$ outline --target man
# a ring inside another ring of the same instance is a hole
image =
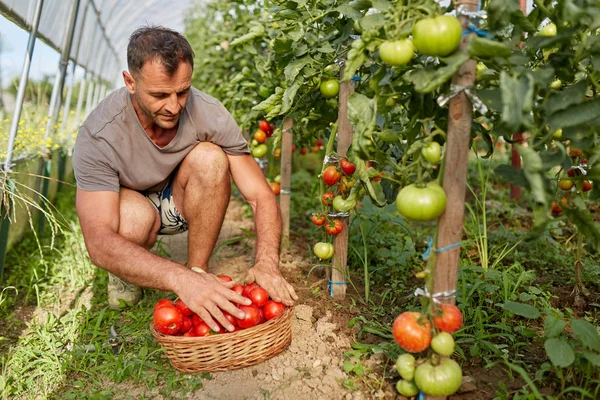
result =
[[[230,195],[230,175],[245,198],[254,209],[257,244],[254,266],[248,270],[246,282],[254,281],[266,289],[273,299],[291,305],[298,299],[292,286],[283,278],[278,269],[281,226],[277,202],[259,167],[249,153],[248,146],[233,118],[219,101],[191,87],[193,67],[193,51],[185,38],[176,32],[160,27],[143,27],[131,35],[127,51],[128,71],[123,72],[125,87],[113,92],[92,111],[80,129],[75,145],[73,162],[77,185],[76,207],[89,256],[93,263],[109,272],[109,304],[117,307],[121,300],[132,302],[139,300],[141,290],[134,285],[173,291],[215,331],[219,330],[218,322],[231,332],[234,328],[223,315],[223,310],[241,319],[244,314],[232,303],[251,304],[232,290],[233,282],[226,282],[211,274],[192,271],[206,271],[225,215]],[[188,229],[188,267],[157,256],[149,251],[160,234],[178,233]]]

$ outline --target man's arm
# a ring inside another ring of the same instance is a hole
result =
[[[183,302],[200,316],[215,332],[219,329],[213,317],[229,330],[234,330],[232,326],[219,309],[224,310],[235,316],[243,317],[243,313],[231,303],[250,304],[249,300],[230,290],[234,283],[221,280],[211,274],[199,274],[181,265],[158,256],[119,235],[120,212],[119,207],[119,193],[107,191],[85,191],[77,189],[76,207],[85,242],[91,261],[96,265],[136,285],[171,291],[179,295]]]
[[[266,290],[274,300],[291,306],[298,297],[293,288],[283,277],[279,271],[279,252],[282,226],[279,207],[275,197],[260,168],[250,155],[228,155],[231,173],[234,181],[243,196],[253,209],[257,236],[257,243],[255,264],[248,272],[247,282],[255,281]]]

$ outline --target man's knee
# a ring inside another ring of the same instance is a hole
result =
[[[120,192],[120,220],[118,233],[128,240],[146,248],[151,248],[157,239],[157,234],[160,227],[160,219],[156,210],[143,195],[130,189],[122,188]]]
[[[190,176],[201,176],[207,178],[216,178],[221,179],[229,176],[229,164],[227,156],[220,146],[214,144],[209,142],[201,142],[186,156],[179,168],[186,169]]]

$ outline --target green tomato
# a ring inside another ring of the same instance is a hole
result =
[[[438,142],[432,141],[421,149],[421,152],[424,158],[432,164],[436,164],[440,161],[441,157],[441,146]]]
[[[413,39],[414,45],[419,52],[425,55],[434,56],[446,56],[452,53],[459,47],[462,36],[462,26],[456,17],[449,15],[443,15],[436,17],[419,20],[413,27]]]
[[[415,358],[412,354],[406,353],[399,356],[397,360],[395,365],[396,369],[402,378],[408,381],[412,381],[414,379],[415,365]]]
[[[420,390],[419,389],[413,381],[401,380],[397,382],[396,387],[396,389],[400,395],[407,397],[413,397],[418,395]]]
[[[432,338],[430,346],[437,354],[444,356],[450,356],[453,354],[455,345],[454,344],[454,340],[451,334],[446,332],[441,332]]]
[[[551,88],[554,89],[559,89],[562,85],[562,81],[559,79],[555,79],[550,85]]]
[[[430,359],[416,368],[414,382],[425,394],[433,396],[449,396],[455,393],[460,387],[462,383],[462,370],[458,363],[448,358],[442,358],[438,365],[433,365]]]
[[[268,98],[271,94],[271,90],[269,90],[269,88],[263,85],[261,85],[258,91],[260,96],[264,99]]]
[[[476,65],[476,69],[477,73],[481,73],[486,70],[487,70],[487,66],[482,62],[478,62]]]
[[[381,44],[379,48],[379,55],[382,61],[387,64],[393,66],[398,66],[407,64],[412,59],[414,52],[414,47],[412,42],[409,38],[404,40],[386,41]]]
[[[251,152],[253,157],[256,158],[260,158],[264,157],[267,153],[268,152],[268,148],[266,144],[259,144],[259,145],[253,148]]]
[[[401,189],[396,198],[396,205],[398,210],[405,218],[416,221],[431,221],[436,219],[444,213],[446,206],[446,195],[442,187],[434,182],[429,182],[426,186],[420,187],[415,184],[409,185]]]
[[[540,36],[556,36],[557,32],[557,28],[555,24],[551,22],[547,24],[540,30]]]
[[[273,179],[274,182],[279,183],[281,182],[281,177],[282,176],[278,175]]]
[[[340,194],[333,199],[333,203],[332,204],[334,209],[339,212],[348,212],[356,206],[356,200],[352,200],[344,199]]]
[[[333,244],[325,242],[318,242],[314,245],[313,250],[314,254],[321,260],[325,260],[329,259],[333,256],[334,252],[334,248]]]
[[[320,91],[322,95],[326,98],[332,98],[338,95],[340,87],[340,85],[338,81],[334,79],[329,79],[331,80],[326,80],[321,82],[320,87]]]
[[[558,139],[562,138],[563,135],[562,128],[559,128],[552,134],[553,138]]]

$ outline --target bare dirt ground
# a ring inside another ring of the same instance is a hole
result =
[[[343,387],[344,380],[350,377],[343,370],[344,352],[351,349],[351,331],[346,327],[349,316],[346,310],[339,312],[335,310],[335,304],[327,294],[316,296],[307,283],[306,270],[310,266],[302,255],[306,250],[292,246],[282,254],[280,267],[287,280],[293,284],[301,300],[296,304],[292,325],[292,342],[289,348],[279,355],[258,365],[233,371],[212,373],[213,379],[205,381],[202,389],[188,395],[188,399],[219,399],[223,400],[254,399],[274,399],[313,400],[396,398],[396,394],[388,388],[371,389],[367,388],[351,391]],[[242,282],[248,269],[253,263],[255,239],[234,240],[244,235],[242,229],[253,230],[253,219],[244,217],[240,201],[233,200],[230,204],[219,239],[218,248],[209,265],[209,273],[230,275],[235,281]],[[182,235],[163,238],[163,243],[173,259],[183,263],[187,258],[187,237]]]

